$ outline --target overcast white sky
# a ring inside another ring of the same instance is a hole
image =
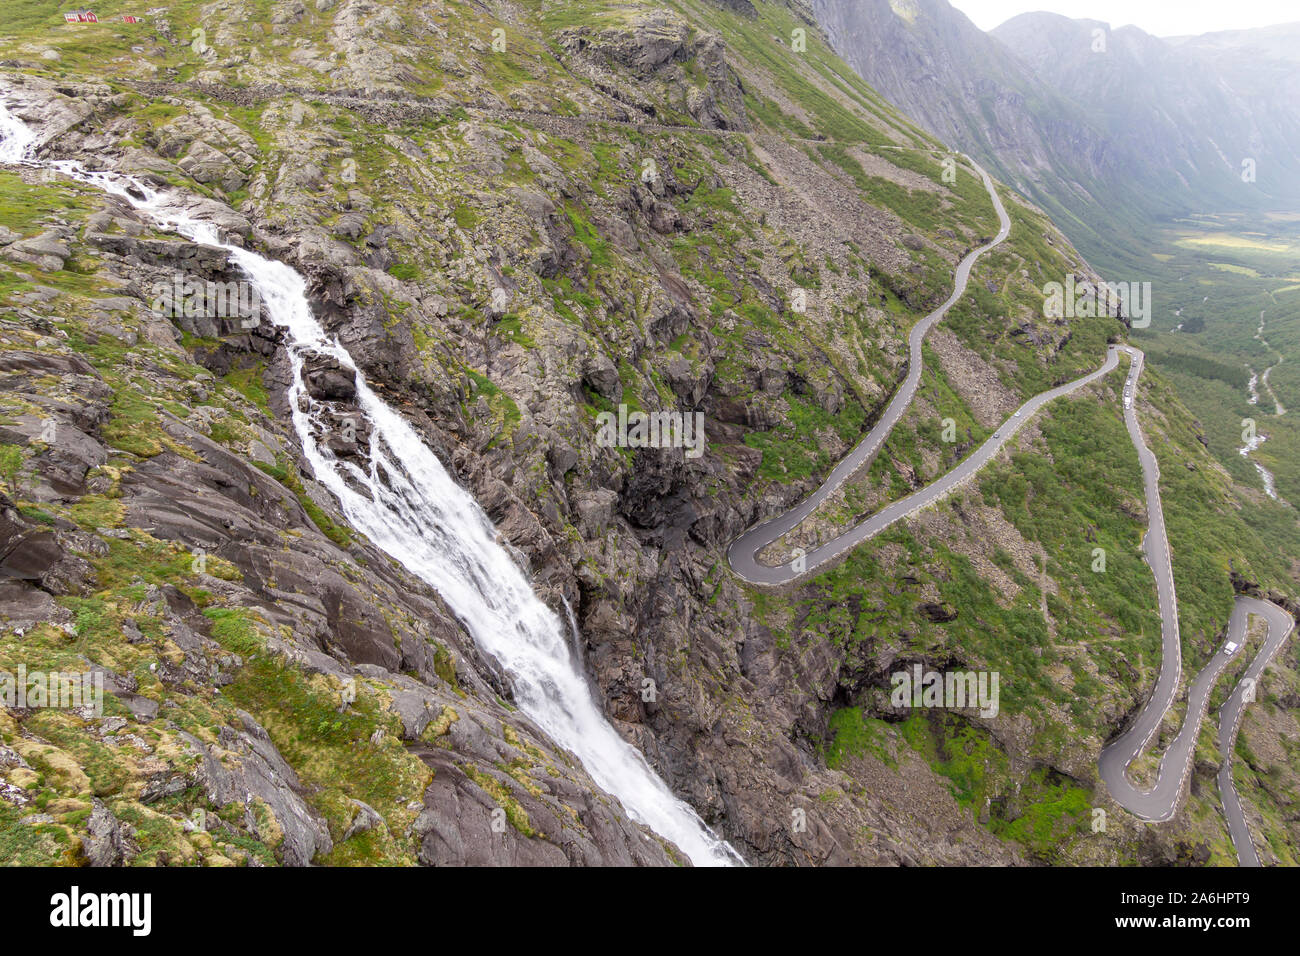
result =
[[[948,0],[983,30],[991,29],[1020,13],[1045,10],[1074,18],[1088,18],[1107,22],[1113,27],[1134,24],[1149,33],[1159,36],[1183,35],[1272,25],[1300,20],[1300,7],[1295,0],[1131,0]]]

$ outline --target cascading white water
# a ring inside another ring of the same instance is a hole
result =
[[[579,668],[582,666],[584,654],[581,641],[581,635],[573,609],[566,598],[562,598],[566,614],[566,619],[568,626],[568,631],[571,641],[571,648],[575,662]]]
[[[24,161],[36,138],[34,132],[11,112],[3,101],[0,101],[0,164],[12,165]]]
[[[88,170],[73,160],[41,163],[122,198],[159,223],[193,240],[225,249],[252,281],[273,321],[286,330],[286,346],[294,373],[288,396],[294,427],[316,478],[338,498],[343,515],[374,543],[439,592],[481,648],[501,664],[512,679],[517,703],[552,739],[575,754],[598,786],[620,799],[630,816],[676,844],[697,865],[730,865],[744,862],[729,844],[717,838],[690,807],[675,797],[644,760],[604,719],[572,655],[563,622],[536,596],[524,574],[500,545],[491,522],[473,498],[453,480],[410,425],[369,387],[347,351],[318,324],[307,301],[305,279],[289,266],[222,241],[215,226],[178,210],[176,196],[159,192],[127,175]],[[307,354],[328,355],[355,375],[358,405],[370,424],[369,471],[335,457],[317,438],[326,432],[319,406],[306,392],[303,370]],[[0,163],[34,161],[30,155],[36,136],[0,101]]]
[[[1251,461],[1261,478],[1266,493],[1271,499],[1281,500],[1276,492],[1276,486],[1273,474],[1258,462],[1250,458],[1250,454],[1258,449],[1268,437],[1262,434],[1256,434],[1248,440],[1244,446],[1238,449],[1239,454]]]

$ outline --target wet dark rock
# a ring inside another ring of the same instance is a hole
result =
[[[309,361],[304,371],[307,388],[312,397],[322,401],[353,401],[356,395],[355,373],[348,369],[343,368],[334,360],[324,357],[317,357]]]
[[[917,613],[934,623],[944,623],[954,620],[958,617],[958,611],[946,603],[939,603],[923,602],[916,607]]]
[[[54,533],[31,530],[0,516],[0,574],[22,581],[40,581],[63,557],[62,550]]]
[[[559,794],[567,805],[577,805],[576,819],[556,812],[558,808],[553,801],[516,788],[512,796],[517,810],[503,808],[477,780],[494,781],[488,786],[509,788],[513,779],[495,769],[477,772],[473,780],[459,767],[453,754],[437,748],[417,748],[417,752],[436,773],[424,799],[424,808],[411,830],[420,843],[419,859],[426,865],[558,866],[571,865],[666,865],[672,862],[659,843],[638,832],[637,828],[597,797],[569,790]],[[526,826],[541,838],[528,836],[516,826],[526,820]]]

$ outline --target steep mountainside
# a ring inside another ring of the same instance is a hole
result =
[[[1196,210],[1258,208],[1269,202],[1293,207],[1300,199],[1297,126],[1300,110],[1284,83],[1261,96],[1259,73],[1272,77],[1295,68],[1284,58],[1254,48],[1254,78],[1241,68],[1224,70],[1225,62],[1204,54],[1201,41],[1170,43],[1130,26],[1112,30],[1105,24],[1044,14],[1024,14],[996,28],[991,34],[1024,60],[1051,89],[1080,105],[1118,151],[1131,159],[1122,172],[1138,184],[1186,207],[1191,196]],[[1105,53],[1093,52],[1094,39],[1099,32],[1105,37]],[[1251,162],[1251,177],[1243,177],[1243,163]]]
[[[1248,113],[1261,131],[1261,146],[1266,146],[1271,160],[1282,165],[1268,171],[1271,193],[1286,187],[1294,197],[1297,147],[1300,142],[1300,61],[1300,22],[1267,28],[1211,33],[1195,37],[1165,39],[1178,51],[1210,64],[1213,71],[1233,93],[1245,101]]]
[[[106,21],[127,5],[104,3],[99,24],[63,24],[53,2],[18,0],[0,37],[0,96],[38,136],[43,159],[73,159],[176,189],[192,214],[304,275],[315,315],[481,507],[558,618],[573,614],[575,652],[605,717],[714,831],[753,864],[1207,861],[1231,854],[1210,787],[1218,756],[1208,751],[1178,818],[1156,829],[1124,816],[1097,779],[1096,754],[1144,698],[1160,665],[1153,582],[1136,549],[1146,528],[1136,461],[1121,421],[1118,374],[1047,408],[980,480],[804,582],[775,592],[747,586],[727,568],[726,546],[747,527],[802,498],[863,433],[905,373],[907,330],[950,293],[955,262],[998,230],[993,208],[975,171],[889,104],[832,52],[807,3],[758,0],[172,2],[137,24]],[[296,441],[285,333],[262,307],[252,324],[164,304],[176,281],[239,282],[230,253],[162,230],[126,201],[36,166],[0,168],[0,428],[6,484],[0,664],[105,670],[112,697],[99,719],[64,710],[0,710],[0,851],[26,862],[684,863],[681,849],[649,834],[522,710],[512,685],[442,598],[350,526]],[[1097,367],[1125,324],[1108,316],[1045,317],[1042,283],[1095,274],[1039,208],[1002,188],[1013,232],[975,268],[968,293],[932,335],[920,394],[878,460],[793,536],[808,541],[947,471],[1026,397]],[[1261,538],[1234,482],[1205,452],[1198,425],[1154,374],[1142,404],[1164,473],[1189,668],[1213,653],[1232,604],[1229,565],[1265,588],[1292,589],[1296,570]],[[890,673],[914,665],[999,671],[1000,712],[907,710],[889,702]],[[331,453],[362,468],[373,460],[356,385],[346,369],[320,361],[306,371]],[[705,442],[696,448],[606,447],[598,417],[620,409],[702,414]],[[1092,807],[1108,808],[1112,825],[1095,832]],[[1110,552],[1109,571],[1091,571],[1097,546]]]
[[[1115,255],[1114,246],[1132,252],[1134,235],[1147,235],[1150,221],[1203,209],[1257,209],[1300,202],[1296,173],[1296,106],[1281,90],[1263,94],[1258,80],[1241,84],[1239,72],[1223,72],[1197,43],[1170,43],[1129,27],[1113,31],[1104,23],[1044,13],[1021,14],[986,35],[944,0],[816,0],[815,7],[837,50],[876,88],[942,139],[969,151],[1050,211],[1091,258],[1107,267],[1133,258]],[[1254,160],[1258,179],[1242,182],[1242,162]]]
[[[1077,105],[1056,94],[1000,41],[979,30],[967,17],[944,0],[814,0],[816,15],[827,31],[834,47],[872,86],[943,141],[968,151],[1002,178],[1052,210],[1096,211],[1105,204],[1107,183],[1113,180],[1118,157]],[[1092,237],[1093,222],[1081,236]],[[1062,205],[1062,196],[1073,200]]]

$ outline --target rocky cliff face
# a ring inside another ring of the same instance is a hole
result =
[[[275,3],[265,24],[243,7],[175,4],[136,35],[110,27],[95,58],[32,33],[10,42],[0,89],[43,139],[43,155],[101,164],[175,187],[225,234],[303,272],[317,315],[483,507],[553,609],[573,608],[585,670],[608,718],[680,796],[753,864],[952,863],[1176,858],[1189,830],[1150,836],[1118,823],[1098,841],[1085,839],[1096,751],[1157,664],[1133,647],[1134,666],[1065,664],[1055,649],[1072,608],[1118,633],[1119,597],[1089,580],[1074,602],[1070,568],[1034,564],[1044,531],[975,493],[808,584],[775,595],[743,586],[727,569],[725,548],[739,531],[803,496],[865,429],[903,374],[906,328],[949,292],[953,263],[997,228],[979,181],[833,56],[802,4]],[[32,169],[2,169],[0,183],[14,212],[1,245],[6,477],[2,664],[103,668],[112,697],[103,718],[46,710],[3,712],[0,807],[24,861],[681,863],[678,848],[649,835],[513,705],[509,676],[483,657],[440,599],[350,528],[293,447],[282,344],[264,313],[250,326],[158,307],[178,275],[216,284],[239,280],[223,253],[159,233],[121,202]],[[869,477],[871,495],[927,479],[956,451],[927,437],[941,417],[958,415],[969,440],[1017,396],[1095,365],[1119,322],[1066,323],[1042,317],[1040,284],[1090,269],[1036,207],[1015,201],[1015,244],[982,265],[950,338],[936,339],[936,379]],[[1056,695],[1045,707],[1009,700],[1000,717],[905,715],[881,702],[892,669],[917,663],[1003,669]],[[610,448],[596,441],[597,416],[619,408],[704,415],[705,448]],[[308,369],[312,394],[332,408],[334,453],[364,455],[349,377],[324,363]],[[1070,711],[1062,687],[1079,680],[1097,684],[1095,717]],[[1014,599],[1042,590],[1043,618],[1025,617]],[[870,494],[819,520],[848,521]]]

